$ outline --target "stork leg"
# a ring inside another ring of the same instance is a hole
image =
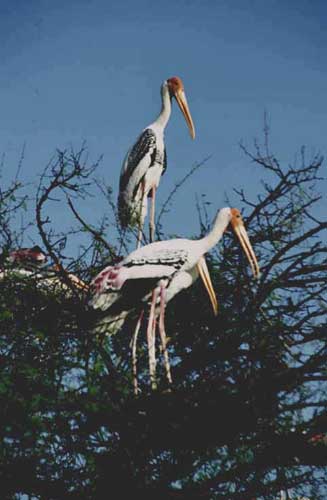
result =
[[[137,369],[137,340],[143,317],[144,313],[144,310],[142,310],[138,319],[133,336],[132,341],[132,366],[133,378],[134,394],[136,395],[138,394],[138,390]]]
[[[161,340],[163,356],[164,358],[164,363],[166,371],[167,381],[168,379],[169,384],[172,384],[171,370],[170,367],[169,357],[166,345],[167,345],[167,341],[165,329],[165,318],[166,296],[166,284],[160,283],[160,303],[159,326],[159,331]]]
[[[141,247],[142,238],[143,234],[143,226],[141,222],[140,222],[138,230],[137,245],[137,249]]]
[[[138,226],[137,248],[137,249],[140,248],[142,242],[143,236],[143,228],[145,215],[147,208],[147,197],[145,191],[145,182],[144,179],[141,183],[141,200],[139,217]]]
[[[150,243],[154,241],[155,237],[155,204],[156,192],[156,188],[157,187],[153,186],[151,192],[151,210],[150,214],[149,231]]]
[[[157,287],[152,293],[152,299],[151,303],[148,323],[147,332],[147,338],[149,357],[149,364],[150,380],[152,389],[155,390],[157,386],[156,383],[156,369],[155,346],[155,307],[159,292]]]

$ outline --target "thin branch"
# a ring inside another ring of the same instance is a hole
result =
[[[90,225],[86,223],[78,213],[73,205],[72,201],[71,200],[67,194],[67,201],[69,206],[73,213],[76,218],[85,229],[94,236],[95,240],[100,241],[109,252],[110,254],[111,259],[114,261],[118,260],[118,257],[112,248],[102,236],[99,232],[93,229]]]

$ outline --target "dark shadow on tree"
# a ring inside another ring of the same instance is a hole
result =
[[[110,224],[107,217],[99,222],[86,220],[76,207],[76,200],[86,198],[95,181],[93,175],[97,164],[87,167],[84,147],[79,153],[59,151],[42,176],[37,196],[36,219],[42,243],[63,285],[61,289],[42,288],[38,276],[25,279],[6,277],[0,281],[0,371],[0,412],[1,434],[0,477],[2,498],[10,499],[20,492],[39,499],[128,498],[134,493],[145,499],[224,499],[233,500],[276,499],[280,490],[290,488],[316,499],[325,497],[323,471],[327,464],[326,441],[327,428],[326,397],[326,293],[327,247],[323,235],[327,222],[319,220],[315,214],[322,161],[320,155],[307,160],[304,148],[299,164],[283,168],[269,149],[268,132],[266,128],[263,147],[256,143],[253,152],[242,146],[242,150],[258,169],[258,176],[270,175],[257,200],[250,200],[245,191],[237,191],[249,234],[260,263],[262,273],[258,283],[251,278],[247,265],[231,233],[226,233],[219,250],[211,253],[208,262],[220,305],[219,315],[214,319],[203,286],[199,281],[168,305],[166,325],[173,368],[174,389],[168,392],[162,365],[158,391],[151,392],[149,385],[147,351],[144,331],[139,342],[139,397],[133,397],[130,345],[136,312],[128,320],[119,334],[109,338],[93,333],[97,315],[88,309],[86,291],[74,289],[67,272],[73,273],[87,282],[107,263],[116,263],[126,245],[120,233],[115,245],[107,243],[106,232]],[[5,254],[21,242],[19,232],[13,230],[12,215],[23,209],[25,198],[18,196],[18,179],[7,190],[0,191],[0,238]],[[57,199],[66,204],[78,226],[70,232],[56,232],[47,213],[47,204]],[[76,258],[63,265],[70,240],[80,233],[89,238]],[[208,229],[207,205],[199,203],[202,233]],[[101,185],[101,190],[114,212],[110,190]]]

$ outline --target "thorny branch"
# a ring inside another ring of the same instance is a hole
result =
[[[158,216],[156,225],[157,229],[157,237],[160,237],[161,220],[164,214],[167,213],[167,210],[174,197],[177,192],[183,185],[196,171],[202,167],[211,159],[211,155],[201,161],[195,164],[184,177],[177,182],[167,198],[162,205],[161,209]]]
[[[36,221],[40,236],[47,251],[56,266],[58,274],[76,297],[77,297],[76,288],[70,279],[62,264],[60,250],[58,256],[54,245],[51,241],[52,233],[45,230],[45,226],[50,223],[49,217],[42,218],[42,213],[44,205],[49,201],[55,201],[52,194],[58,189],[64,193],[71,192],[75,193],[78,197],[87,195],[86,187],[90,185],[89,178],[96,168],[97,164],[89,168],[81,164],[85,150],[83,146],[80,151],[76,154],[72,151],[70,155],[67,155],[66,151],[58,151],[58,157],[56,160],[52,159],[41,176],[36,198]],[[48,184],[44,185],[45,178],[50,178]],[[48,173],[50,169],[50,176]]]
[[[109,252],[112,261],[116,261],[118,257],[117,256],[111,245],[104,239],[100,232],[97,231],[93,229],[90,225],[86,223],[78,213],[75,208],[70,198],[67,195],[67,201],[71,210],[76,218],[86,230],[94,236],[95,240],[100,241],[103,245]]]
[[[36,352],[33,363],[47,355],[44,346],[50,344],[47,366],[52,364],[55,354],[64,349],[54,374],[56,386],[65,388],[51,400],[56,415],[47,429],[47,439],[58,441],[56,461],[41,448],[40,456],[62,478],[77,470],[78,480],[68,482],[78,497],[85,493],[85,484],[91,484],[89,498],[96,498],[97,483],[108,486],[108,477],[122,488],[125,484],[151,498],[223,498],[237,500],[275,498],[277,490],[313,483],[312,474],[326,464],[327,402],[326,289],[327,247],[324,235],[327,223],[316,212],[322,158],[318,155],[308,160],[302,148],[299,165],[283,166],[270,151],[268,136],[269,128],[266,122],[263,147],[256,140],[253,153],[242,146],[242,150],[269,180],[262,183],[262,192],[257,199],[250,198],[244,189],[237,192],[247,213],[247,228],[262,270],[261,280],[257,283],[249,277],[248,268],[232,234],[226,231],[219,252],[208,255],[208,263],[221,307],[220,314],[215,318],[210,315],[206,297],[199,281],[190,289],[178,295],[167,307],[167,330],[174,341],[169,344],[174,373],[174,388],[169,394],[162,388],[152,395],[147,389],[146,342],[140,334],[138,366],[140,394],[137,399],[131,397],[129,362],[129,330],[102,340],[105,344],[105,352],[94,335],[91,314],[83,308],[70,310],[63,329],[60,317],[51,335],[35,339],[37,329],[27,328],[17,341],[10,343],[13,327],[12,319],[4,314],[6,336],[1,360],[18,366],[19,353],[23,353],[24,368],[27,361],[25,353]],[[47,202],[63,196],[80,225],[93,236],[90,249],[97,248],[98,240],[110,253],[112,249],[101,233],[79,215],[72,200],[87,195],[91,171],[81,164],[81,156],[58,152],[58,160],[53,160],[44,172],[38,189],[36,215],[41,238],[50,256],[60,269],[61,252],[57,237],[48,226],[52,222],[46,215]],[[73,389],[65,384],[66,371],[60,368],[68,359],[72,366]],[[177,185],[164,204],[157,220],[164,214],[176,191],[191,173]],[[49,410],[44,411],[42,399],[34,414],[47,423]],[[82,264],[89,275],[94,272],[93,264],[85,259]],[[53,496],[64,498],[66,492],[60,488]],[[59,469],[57,454],[66,467]],[[100,255],[98,264],[103,266],[105,257]],[[34,484],[29,491],[35,495]],[[204,227],[208,221],[200,218]]]

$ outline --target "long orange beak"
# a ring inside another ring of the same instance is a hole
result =
[[[253,249],[248,236],[242,219],[237,210],[238,216],[232,217],[231,224],[235,233],[237,236],[250,264],[254,277],[258,279],[260,276],[260,271],[256,256]]]
[[[76,288],[81,289],[87,291],[89,288],[89,286],[83,281],[76,276],[72,274],[69,273],[68,276],[72,283]]]
[[[215,317],[218,313],[218,304],[217,300],[211,280],[208,268],[204,257],[200,257],[202,258],[198,261],[197,266],[200,276],[202,279],[207,291],[213,308],[214,313]]]
[[[190,134],[193,140],[195,137],[195,130],[191,114],[188,105],[184,90],[183,89],[179,89],[174,92],[174,96],[184,116],[188,126]]]

